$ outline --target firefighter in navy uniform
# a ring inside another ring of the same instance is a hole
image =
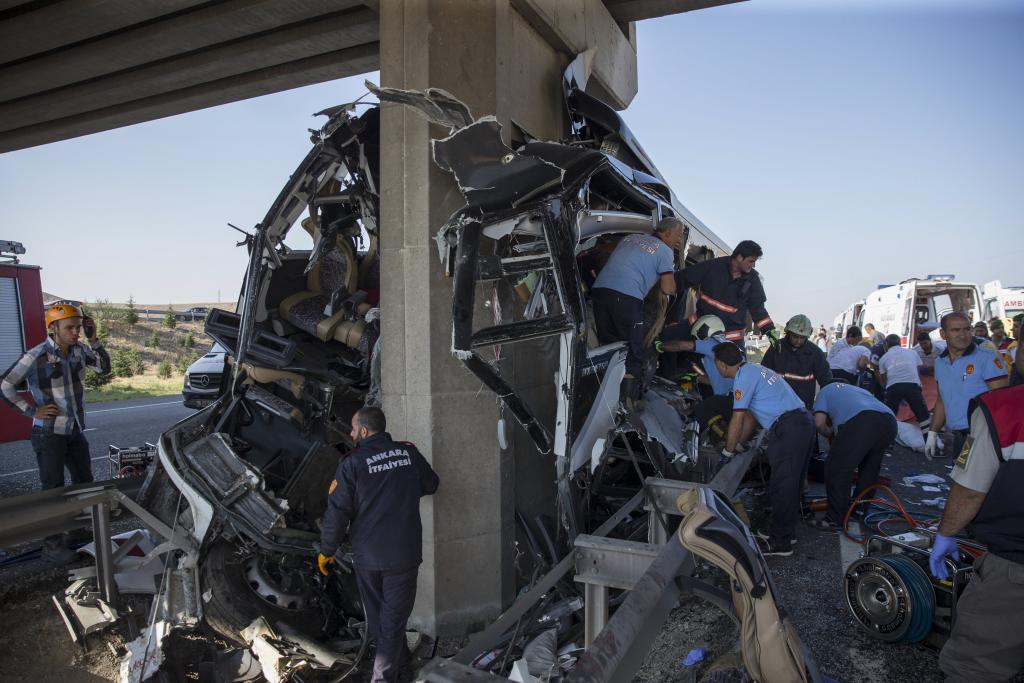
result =
[[[809,410],[812,406],[815,398],[816,386],[822,387],[832,381],[832,373],[825,355],[814,343],[807,343],[814,327],[807,316],[799,314],[792,317],[786,324],[784,337],[778,343],[767,350],[761,362],[763,366],[770,368],[783,377]]]
[[[956,617],[951,634],[940,655],[939,665],[949,682],[980,683],[1010,680],[1024,667],[1024,498],[1020,495],[1024,487],[1024,386],[989,391],[972,400],[969,436],[951,472],[952,486],[931,554],[930,570],[937,579],[949,579],[944,560],[948,556],[958,559],[959,550],[954,536],[970,523],[975,537],[987,545],[988,552],[975,561],[973,575],[957,604]]]
[[[347,530],[353,551],[353,566],[367,621],[367,636],[377,644],[372,679],[375,683],[396,681],[400,670],[411,659],[405,640],[405,629],[415,601],[418,569],[422,559],[422,530],[419,506],[419,497],[434,494],[440,479],[413,444],[394,441],[387,432],[384,413],[377,407],[365,407],[353,414],[351,435],[357,446],[340,463],[329,489],[327,509],[324,515],[318,564],[320,570],[326,577],[339,545]]]
[[[715,315],[725,324],[725,338],[743,347],[748,313],[761,334],[769,336],[773,344],[779,340],[774,325],[765,308],[766,298],[760,277],[754,266],[763,253],[761,247],[753,241],[745,240],[737,245],[731,256],[712,259],[689,266],[676,274],[676,291],[681,294],[689,288],[697,289],[696,313],[690,322],[703,315]],[[667,320],[681,322],[686,301],[681,295],[668,312]]]

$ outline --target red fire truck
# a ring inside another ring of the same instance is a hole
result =
[[[20,263],[18,256],[25,253],[24,247],[18,242],[0,240],[0,373],[4,372],[20,358],[26,350],[44,341],[46,337],[42,291],[39,266]],[[0,443],[30,438],[31,420],[0,401]]]

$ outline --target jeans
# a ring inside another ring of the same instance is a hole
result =
[[[45,432],[40,427],[33,427],[31,435],[31,444],[36,456],[42,488],[44,490],[65,486],[64,469],[68,470],[72,484],[87,483],[93,481],[89,443],[76,425],[72,435],[64,435]]]
[[[372,678],[372,683],[392,683],[397,680],[400,670],[411,657],[406,643],[405,634],[408,619],[412,611],[416,595],[418,566],[411,569],[378,571],[355,567],[355,575],[367,620],[368,637],[377,643]]]

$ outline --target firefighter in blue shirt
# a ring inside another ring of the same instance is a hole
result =
[[[836,380],[821,389],[816,397],[813,408],[817,431],[832,441],[825,467],[825,478],[828,507],[825,518],[814,525],[819,529],[830,530],[839,529],[851,503],[851,482],[854,469],[858,473],[855,496],[877,482],[884,454],[894,441],[897,431],[896,420],[891,410],[866,390],[848,384],[843,380]]]
[[[742,351],[735,344],[719,344],[714,351],[716,367],[722,376],[734,378],[733,399],[733,413],[729,426],[724,455],[733,456],[737,445],[753,434],[753,417],[767,432],[764,444],[771,471],[768,491],[772,508],[772,520],[768,535],[758,534],[766,543],[762,549],[765,555],[789,556],[796,542],[795,529],[799,513],[801,488],[814,434],[813,422],[803,403],[786,381],[773,371],[756,364],[744,363]]]
[[[665,295],[674,295],[676,291],[673,275],[675,268],[674,251],[683,244],[685,237],[685,226],[678,218],[667,217],[658,222],[653,235],[631,234],[622,238],[597,277],[591,292],[597,338],[602,345],[624,340],[627,344],[626,373],[622,383],[621,397],[624,402],[639,399],[644,373],[644,364],[648,356],[645,346],[644,299],[656,283]]]
[[[412,443],[394,441],[386,431],[386,415],[377,407],[365,407],[353,414],[351,436],[357,447],[341,460],[328,492],[328,505],[323,519],[320,554],[317,559],[320,571],[326,576],[339,546],[347,531],[353,550],[353,566],[367,621],[368,637],[377,643],[372,681],[393,682],[410,657],[405,639],[405,629],[415,601],[418,568],[422,560],[422,528],[419,507],[419,497],[435,493],[439,484],[438,476]]]
[[[940,327],[948,348],[935,360],[934,375],[939,389],[926,442],[925,453],[930,459],[938,454],[938,434],[945,425],[955,434],[952,453],[958,455],[969,433],[968,408],[970,401],[986,391],[1004,387],[1008,385],[1007,370],[997,352],[977,346],[973,338],[970,320],[964,313],[954,312],[943,316]]]
[[[716,316],[706,315],[697,320],[689,332],[684,331],[684,326],[677,324],[664,328],[660,338],[655,343],[655,347],[662,356],[663,365],[673,368],[672,375],[678,375],[676,356],[691,352],[700,356],[700,361],[693,361],[694,366],[699,364],[706,382],[699,390],[703,398],[694,408],[694,416],[698,421],[702,433],[708,434],[712,442],[724,444],[728,420],[732,412],[733,401],[732,397],[733,379],[721,376],[714,361],[714,348],[722,343],[728,343],[724,336],[724,325]],[[692,332],[696,340],[681,338],[685,334]]]

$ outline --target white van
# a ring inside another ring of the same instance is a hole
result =
[[[867,296],[859,319],[861,325],[871,323],[884,335],[895,334],[900,336],[902,346],[907,347],[914,345],[914,330],[919,326],[937,327],[943,315],[954,311],[963,312],[974,322],[982,319],[982,297],[978,286],[973,283],[955,282],[953,275],[929,275],[927,279],[913,278],[891,286],[881,288]]]
[[[995,280],[984,285],[982,292],[984,318],[986,322],[996,318],[1008,320],[1019,314],[1024,313],[1024,287],[1003,287],[1000,280]]]

